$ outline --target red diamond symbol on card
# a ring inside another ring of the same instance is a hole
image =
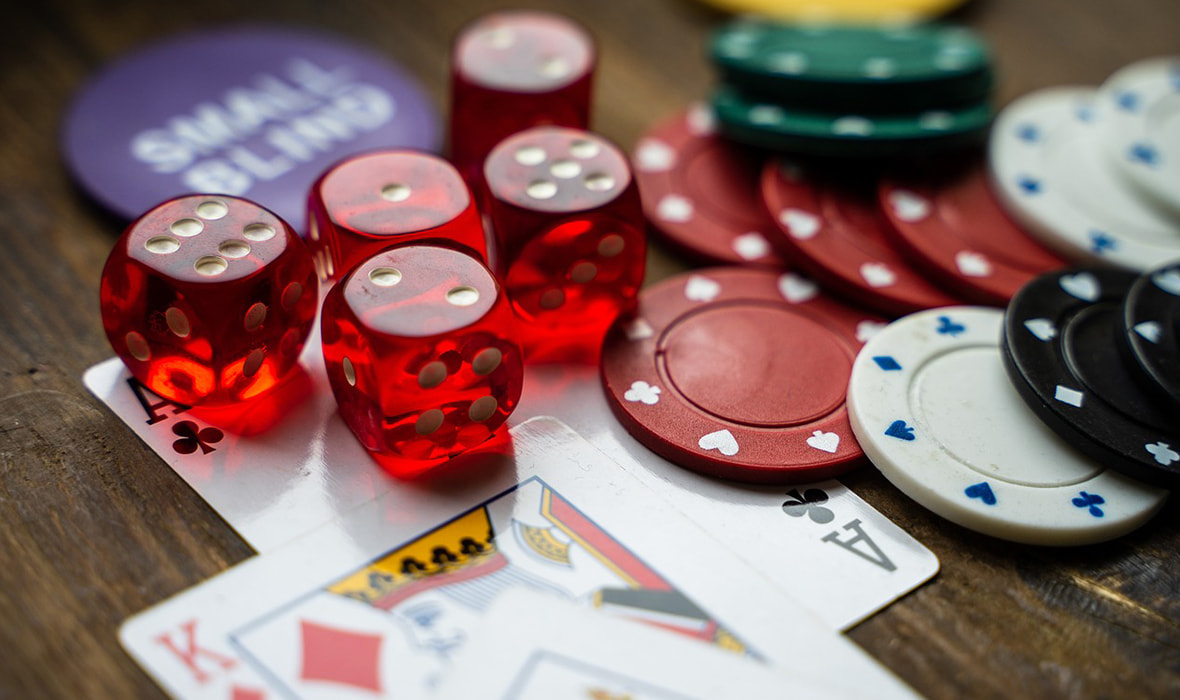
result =
[[[235,685],[232,689],[231,696],[231,700],[265,700],[266,695],[263,691],[251,688],[245,688]]]
[[[361,633],[322,625],[301,619],[303,654],[301,676],[303,680],[333,682],[374,691],[381,692],[378,662],[382,637],[378,634]]]

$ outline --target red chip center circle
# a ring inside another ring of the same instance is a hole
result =
[[[834,412],[845,402],[844,382],[837,379],[849,376],[852,359],[842,343],[823,325],[780,308],[749,302],[708,307],[681,317],[665,332],[659,347],[664,371],[677,391],[698,408],[722,419],[753,426],[782,427],[808,423]]]

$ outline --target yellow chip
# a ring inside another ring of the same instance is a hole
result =
[[[707,4],[723,10],[738,13],[749,13],[782,20],[801,21],[869,22],[873,23],[914,22],[944,13],[962,4],[965,0],[700,0]]]

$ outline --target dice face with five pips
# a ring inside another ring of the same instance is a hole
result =
[[[494,230],[506,289],[518,316],[527,350],[554,359],[569,359],[587,348],[597,348],[615,316],[633,311],[644,274],[645,256],[645,223],[636,186],[627,159],[617,147],[599,135],[581,130],[550,126],[535,127],[505,139],[490,154],[484,166],[487,211]]]
[[[451,87],[450,158],[469,181],[477,181],[484,158],[505,137],[532,126],[550,124],[585,129],[589,123],[593,77],[596,64],[596,52],[593,40],[581,26],[560,15],[534,11],[517,10],[490,14],[469,25],[459,33],[453,45]]]
[[[394,150],[364,154],[344,160],[327,170],[312,187],[308,200],[309,241],[322,279],[341,277],[361,261],[390,246],[427,242],[447,245],[470,253],[487,262],[488,254],[484,230],[471,192],[454,167],[440,158],[422,152]]]
[[[385,459],[381,463],[396,474],[407,475],[420,471],[425,463],[439,462],[484,442],[503,424],[518,402],[523,382],[522,355],[515,338],[509,302],[490,271],[476,258],[455,250],[433,246],[405,246],[386,250],[362,262],[330,291],[324,301],[322,324],[323,351],[329,378],[343,418],[366,449]]]
[[[169,200],[147,212],[128,227],[113,248],[102,274],[100,297],[104,328],[112,346],[138,380],[158,395],[187,405],[244,402],[268,392],[294,367],[311,328],[318,299],[318,282],[309,251],[290,226],[271,212],[248,200],[218,195],[192,195]]]

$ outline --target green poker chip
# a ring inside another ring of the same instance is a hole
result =
[[[710,44],[710,56],[725,82],[762,98],[825,111],[854,110],[884,113],[912,111],[982,102],[988,97],[993,83],[989,50],[983,39],[967,28],[935,24],[888,28],[870,27],[786,25],[755,19],[733,21],[716,32]]]
[[[722,134],[735,141],[762,148],[813,156],[878,158],[929,153],[977,144],[986,137],[992,111],[986,101],[964,107],[897,114],[862,114],[847,112],[821,112],[797,109],[783,104],[764,101],[746,95],[731,86],[721,85],[711,99]]]

